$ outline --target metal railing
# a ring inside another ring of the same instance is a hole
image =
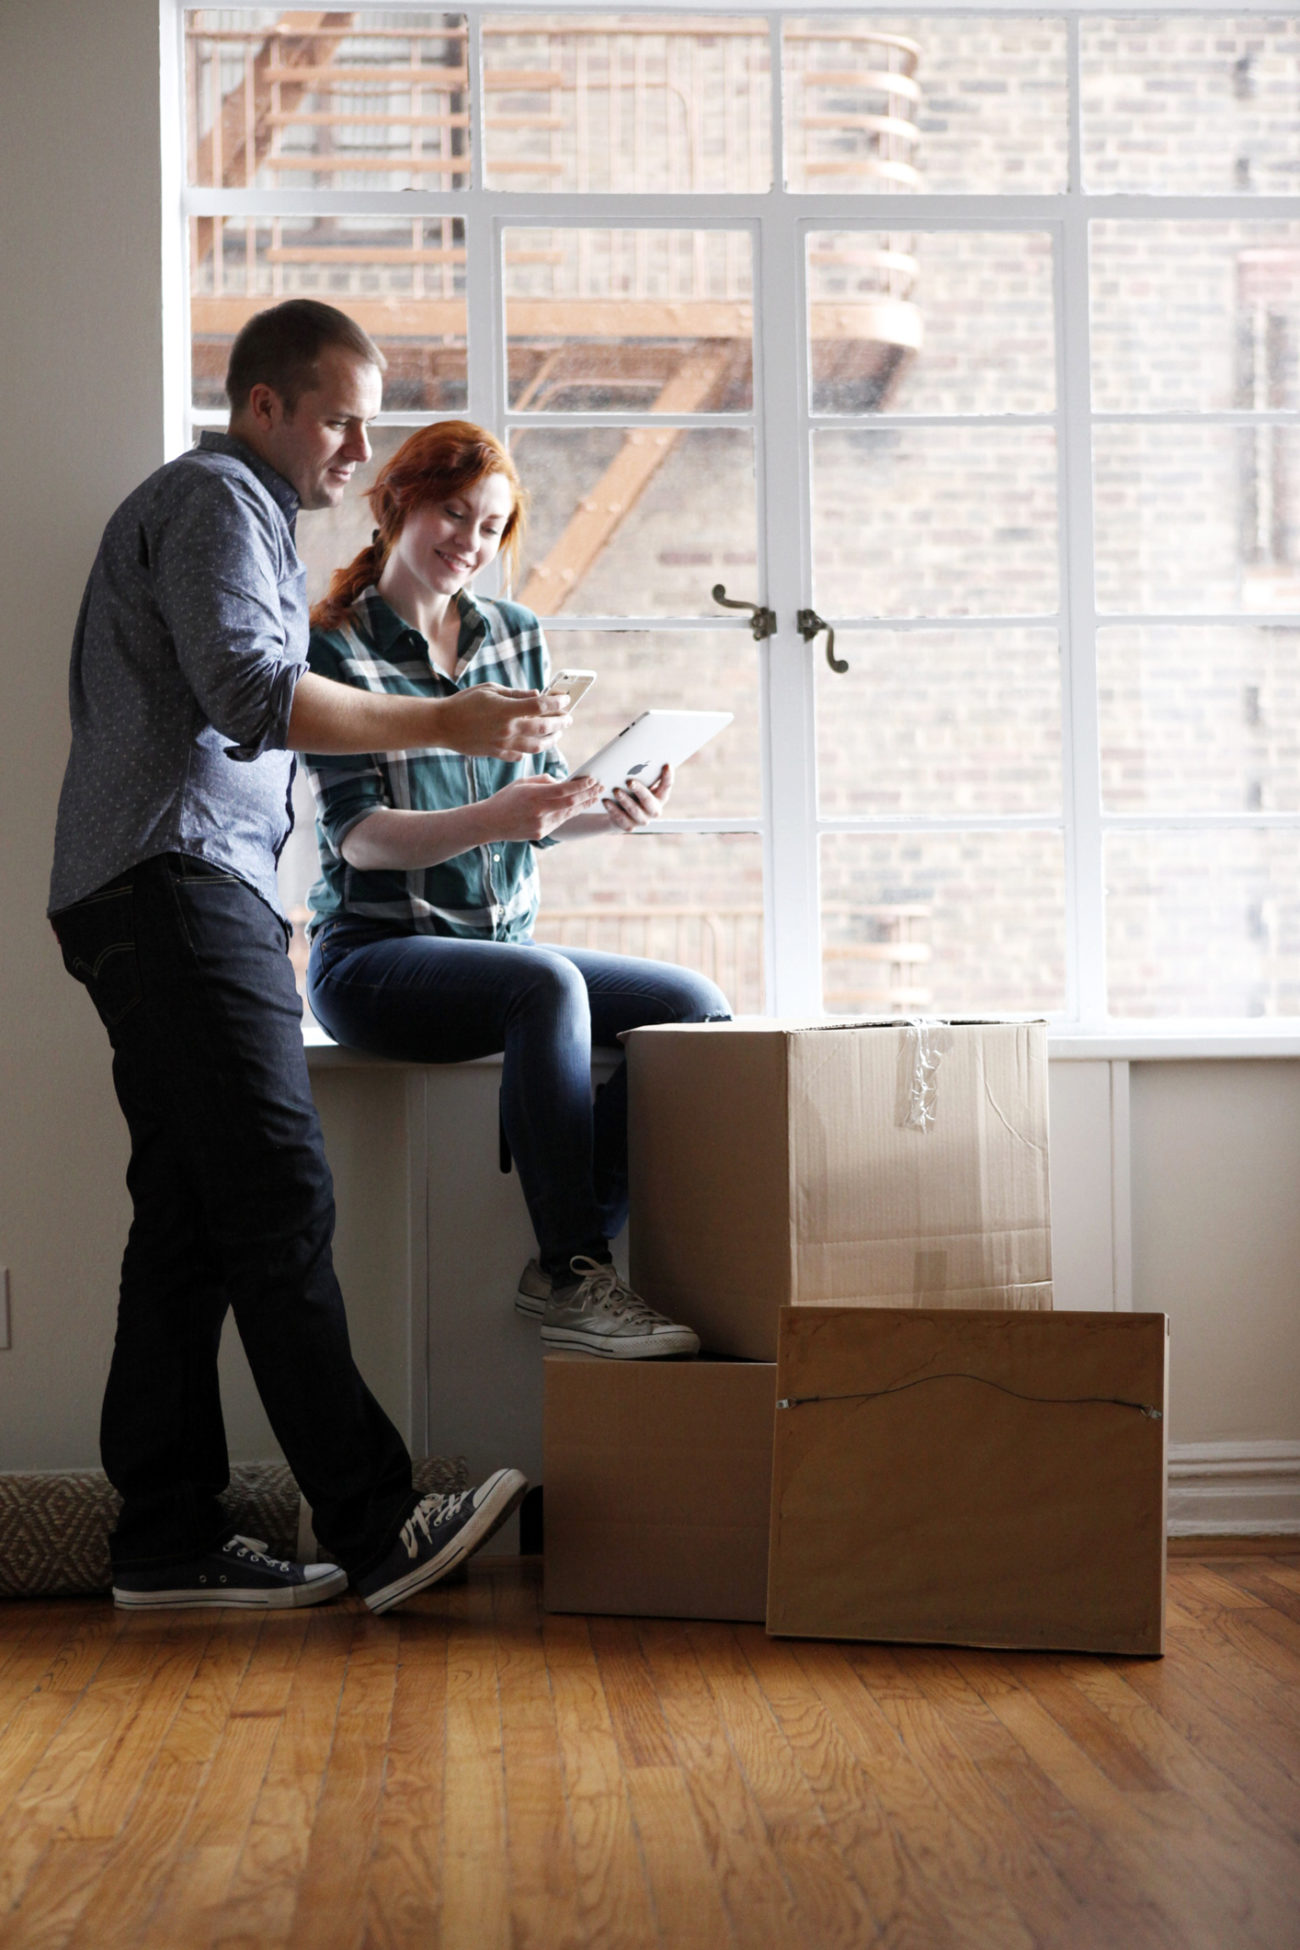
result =
[[[769,52],[766,32],[747,21],[571,17],[560,22],[516,17],[485,20],[483,79],[486,181],[497,186],[631,191],[762,190],[770,184]],[[271,27],[208,26],[213,9],[189,14],[186,31],[190,181],[224,187],[269,187],[315,175],[318,187],[341,187],[339,175],[398,172],[422,186],[461,187],[468,178],[470,127],[467,28],[452,17],[440,26],[376,26],[358,11],[293,12]],[[920,47],[903,36],[848,22],[836,26],[790,22],[783,39],[791,181],[904,190],[919,187]]]

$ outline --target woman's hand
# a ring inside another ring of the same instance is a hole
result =
[[[482,802],[481,808],[493,839],[535,842],[546,837],[569,820],[594,808],[601,792],[598,783],[584,775],[562,780],[545,777],[530,777],[517,780]]]
[[[504,841],[537,841],[596,803],[600,787],[585,777],[559,781],[542,775],[517,780],[486,799],[435,812],[380,807],[357,822],[339,844],[343,858],[358,871],[410,871],[430,868],[480,845]]]
[[[623,834],[632,833],[647,826],[660,816],[673,786],[673,770],[666,764],[651,787],[636,779],[629,780],[602,801],[613,829]]]

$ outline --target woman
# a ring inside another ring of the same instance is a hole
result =
[[[727,1001],[711,981],[674,965],[532,942],[539,897],[534,851],[574,832],[632,833],[658,816],[672,786],[667,767],[651,788],[633,780],[597,806],[599,787],[568,776],[558,753],[511,763],[436,751],[308,759],[318,800],[322,877],[314,889],[308,995],[317,1019],[343,1044],[406,1060],[451,1063],[503,1050],[502,1117],[539,1246],[518,1282],[516,1309],[541,1321],[544,1344],[622,1358],[694,1354],[696,1334],[656,1313],[616,1275],[608,1246],[626,1219],[626,1079],[623,1062],[591,1104],[592,1046],[615,1048],[622,1031],[644,1024],[727,1019]],[[370,691],[443,697],[480,682],[529,691],[547,683],[547,650],[536,616],[517,604],[473,598],[469,584],[499,554],[516,567],[526,502],[512,460],[494,436],[467,422],[443,422],[414,433],[381,470],[368,496],[377,524],[371,544],[333,578],[327,598],[312,611],[311,668]]]

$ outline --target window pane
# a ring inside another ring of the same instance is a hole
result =
[[[676,962],[698,970],[719,983],[736,1013],[761,1013],[764,1006],[762,857],[759,837],[747,834],[655,834],[643,837],[598,839],[549,848],[539,857],[543,899],[534,939]]]
[[[675,818],[756,816],[760,812],[758,649],[749,635],[734,631],[601,632],[555,629],[549,635],[552,668],[592,668],[600,677],[578,706],[564,752],[576,767],[646,709],[676,708],[731,711],[735,721],[678,771],[668,813]]]
[[[1198,628],[1120,627],[1100,630],[1098,640],[1103,790],[1107,809],[1115,812],[1168,811],[1300,810],[1300,632],[1295,629],[1205,626]]]
[[[1057,601],[1056,450],[1051,428],[919,428],[907,431],[827,431],[814,434],[813,525],[816,602],[823,615],[905,615],[1050,614]]]
[[[747,431],[656,429],[545,429],[516,432],[511,446],[532,499],[520,599],[543,616],[567,612],[610,615],[717,614],[709,593],[714,583],[756,578],[756,506],[752,435]],[[737,585],[732,595],[749,593]]]
[[[801,191],[943,192],[1060,191],[1066,187],[1067,149],[1066,44],[1064,22],[1054,20],[814,15],[787,21],[783,40],[789,187]]]
[[[823,815],[987,812],[1060,814],[1060,674],[1055,631],[1007,629],[994,633],[981,630],[838,633],[835,652],[850,663],[848,674],[833,674],[821,654],[817,661],[819,804]]]
[[[809,340],[812,360],[811,395],[814,412],[1009,413],[1051,411],[1056,397],[1051,237],[1043,232],[812,232],[808,244]]]
[[[1111,1013],[1123,1017],[1180,1016],[1253,1017],[1300,1014],[1300,836],[1294,832],[1259,830],[1113,833],[1106,847],[1108,974]]]
[[[495,189],[622,192],[763,191],[771,185],[769,42],[766,21],[733,16],[615,15],[537,15],[489,16],[483,26],[486,182]]]
[[[383,391],[386,410],[463,411],[466,401],[465,233],[460,219],[314,215],[276,218],[236,217],[190,219],[194,404],[201,407],[225,406],[224,379],[232,338],[253,313],[292,297],[309,296],[344,309],[373,336],[389,362]]]
[[[1201,409],[1300,409],[1300,223],[1123,223],[1106,221],[1091,225],[1093,402],[1098,411]]]
[[[966,1013],[1063,1009],[1065,996],[1063,847],[1059,833],[1017,832],[990,833],[824,834],[821,845],[824,1001],[831,1011]]]
[[[685,413],[751,409],[753,401],[752,345],[753,321],[750,237],[747,233],[713,231],[512,229],[504,238],[509,403],[514,410],[555,411],[635,410]]]
[[[1300,160],[1300,17],[1281,9],[1270,17],[1082,18],[1080,46],[1085,178],[1091,191],[1237,192],[1293,193]]]
[[[460,189],[469,183],[469,115],[466,24],[463,17],[432,12],[363,14],[292,14],[274,8],[246,14],[203,8],[187,15],[188,180],[202,186],[271,189]]]
[[[1295,610],[1300,607],[1300,452],[1300,431],[1274,425],[1253,428],[1197,425],[1132,426],[1105,424],[1094,428],[1098,603],[1104,610],[1176,612]]]

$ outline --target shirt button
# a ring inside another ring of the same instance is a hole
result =
[[[500,864],[500,857],[499,853],[494,853],[492,857],[494,862]]]

